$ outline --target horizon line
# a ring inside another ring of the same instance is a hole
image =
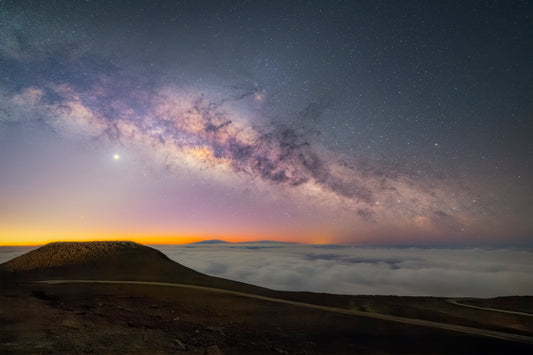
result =
[[[235,241],[229,241],[222,239],[204,239],[192,242],[175,242],[171,243],[165,242],[140,242],[135,240],[136,238],[131,239],[102,239],[80,240],[50,240],[42,243],[36,242],[37,243],[7,244],[0,243],[0,247],[38,247],[53,243],[64,242],[78,243],[89,242],[132,242],[143,245],[179,245],[202,244],[208,245],[211,244],[239,244],[262,243],[272,243],[315,246],[329,246],[364,247],[399,248],[454,248],[493,248],[497,247],[502,248],[515,248],[519,247],[533,249],[533,244],[529,243],[484,243],[480,244],[468,243],[429,243],[395,243],[343,242],[334,243],[285,241],[270,239],[255,240]]]

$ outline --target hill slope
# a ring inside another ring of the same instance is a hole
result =
[[[50,243],[0,265],[0,274],[5,278],[28,281],[52,279],[121,280],[149,281],[183,283],[248,292],[263,292],[268,290],[263,288],[234,281],[209,276],[193,270],[171,260],[158,250],[143,245],[128,241],[100,241],[96,242],[60,242]]]

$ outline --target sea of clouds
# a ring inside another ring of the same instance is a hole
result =
[[[262,243],[236,243],[230,244],[201,244],[156,246],[172,259],[186,266],[207,274],[280,290],[301,290],[345,294],[402,295],[409,296],[422,295],[452,297],[491,297],[507,295],[533,295],[533,250],[474,248],[451,249],[361,247],[333,245],[314,245]]]
[[[491,297],[509,295],[533,295],[533,250],[482,248],[403,248],[363,247],[332,245],[314,245],[271,243],[225,243],[219,244],[153,245],[173,260],[203,273],[279,290],[309,291],[348,294],[462,297]],[[0,263],[27,252],[36,247],[0,247]]]

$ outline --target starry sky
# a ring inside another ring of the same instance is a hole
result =
[[[0,244],[28,244],[59,240],[128,239],[151,243],[181,243],[214,238],[237,241],[266,239],[310,243],[340,243],[406,245],[438,245],[531,244],[533,240],[533,147],[532,28],[533,6],[529,1],[229,1],[4,1],[0,1]]]

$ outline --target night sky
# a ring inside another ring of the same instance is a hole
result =
[[[179,243],[216,238],[236,241],[265,239],[314,243],[509,245],[533,242],[533,99],[532,74],[533,6],[530,1],[330,1],[19,1],[0,1],[0,244],[40,243],[53,240],[131,239],[143,242]]]

